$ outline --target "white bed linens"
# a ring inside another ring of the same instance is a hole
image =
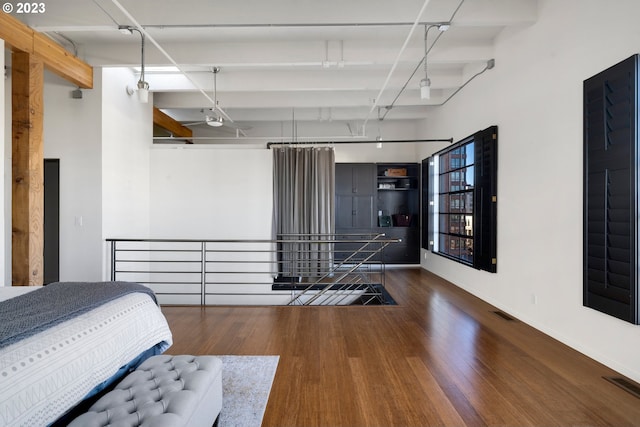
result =
[[[97,385],[110,378],[122,367],[144,351],[159,343],[165,342],[163,350],[172,345],[172,336],[166,321],[159,308],[147,294],[135,293],[118,298],[95,309],[0,350],[0,426],[24,427],[46,426],[54,421],[79,402]]]
[[[0,286],[0,302],[23,294],[34,290],[42,288],[42,286]]]

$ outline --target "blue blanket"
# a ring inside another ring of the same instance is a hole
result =
[[[87,312],[94,308],[128,294],[136,292],[146,293],[157,303],[155,295],[149,288],[135,283],[123,282],[57,282],[19,296],[0,302],[0,348],[5,347],[42,331],[46,329]]]

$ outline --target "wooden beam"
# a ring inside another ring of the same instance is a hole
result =
[[[21,22],[10,15],[6,13],[0,13],[0,39],[5,40],[5,47],[10,48],[12,51],[33,52],[33,40],[34,30],[25,25]]]
[[[189,138],[193,137],[193,131],[180,123],[157,108],[155,106],[153,109],[153,123],[158,126],[168,131],[175,137],[180,137]]]
[[[31,54],[43,62],[45,67],[56,74],[82,88],[91,89],[93,85],[93,68],[67,51],[61,46],[46,36],[35,31],[10,15],[5,13],[0,13],[0,37],[13,52],[23,52]]]
[[[92,67],[79,59],[47,36],[36,32],[34,35],[34,55],[43,61],[46,68],[50,71],[82,88],[91,89],[93,86],[93,71]]]
[[[16,51],[12,53],[12,265],[13,286],[43,285],[43,252],[44,242],[43,219],[44,204],[43,139],[43,107],[44,63],[30,53]]]

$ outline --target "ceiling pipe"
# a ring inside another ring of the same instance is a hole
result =
[[[486,62],[484,69],[483,69],[472,76],[463,84],[452,93],[446,100],[439,104],[433,104],[433,106],[443,106],[461,90],[474,79],[488,70],[494,68],[495,64],[495,59],[491,59]]]
[[[363,123],[362,128],[362,135],[366,134],[366,126],[368,122],[369,118],[371,114],[377,107],[379,103],[380,98],[386,89],[393,74],[399,63],[401,56],[406,48],[412,36],[415,29],[419,24],[421,18],[430,0],[425,0],[425,1],[417,16],[415,21],[412,26],[391,68],[372,106]]]
[[[215,105],[215,102],[187,73],[162,47],[142,26],[117,0],[111,0],[114,5],[123,13],[146,38],[150,41],[194,86],[225,118],[227,120],[232,123],[234,122],[226,113],[223,109]]]
[[[400,96],[404,91],[416,73],[420,68],[425,60],[426,56],[425,54],[416,66],[411,74],[405,83],[391,103],[385,107],[386,110],[382,117],[379,117],[380,122],[384,120],[389,112],[395,105]],[[444,32],[440,32],[436,38],[426,52],[428,54],[442,35]],[[437,26],[433,25],[427,27],[427,31],[432,28]],[[440,25],[446,25],[444,24],[437,24]]]
[[[349,27],[386,27],[409,26],[414,25],[414,22],[346,22],[342,23],[286,23],[264,24],[260,23],[252,24],[165,24],[158,24],[144,25],[145,28],[170,29],[205,29],[228,28],[316,28]],[[417,25],[437,25],[446,24],[446,22],[438,21],[435,22],[421,21]]]
[[[185,141],[189,144],[193,144],[193,140],[228,141],[269,141],[266,145],[266,149],[270,149],[274,146],[322,145],[329,146],[347,144],[374,144],[378,145],[381,143],[387,144],[402,143],[416,143],[439,142],[444,142],[453,143],[453,138],[443,139],[421,139],[399,140],[381,140],[377,138],[373,140],[354,139],[359,137],[352,137],[354,140],[347,140],[349,137],[342,136],[332,137],[301,137],[301,139],[309,139],[305,141],[287,141],[273,142],[282,137],[240,137],[236,135],[236,137],[195,137],[189,138],[169,136],[167,137],[153,137],[154,141],[172,142],[173,141]],[[237,148],[245,148],[245,145],[241,145]],[[318,138],[321,140],[312,140]],[[335,142],[334,138],[339,140]]]
[[[394,106],[400,96],[404,91],[418,70],[426,60],[427,54],[431,52],[431,51],[445,31],[448,30],[454,19],[456,15],[466,0],[461,0],[460,2],[452,14],[448,22],[444,22],[430,25],[427,27],[427,31],[433,27],[437,27],[441,30],[438,35],[429,47],[425,54],[419,62],[414,70],[398,93],[390,105],[386,107],[386,111],[380,120],[384,120],[389,112]],[[446,29],[442,30],[443,27],[446,27]],[[465,83],[463,86],[467,84]],[[426,33],[425,36],[426,39]]]
[[[286,144],[299,143],[303,144],[307,141],[319,140],[323,141],[328,140],[342,140],[346,143],[354,143],[360,140],[364,140],[365,136],[350,136],[346,135],[338,136],[302,136],[296,137],[301,141],[295,142],[291,142],[291,136],[243,136],[241,137],[229,135],[230,136],[211,136],[191,137],[190,140],[255,140],[270,141],[281,140],[280,144]],[[165,137],[155,137],[152,139],[161,141],[164,140],[184,140],[184,137],[176,137],[169,136]],[[349,140],[353,140],[353,142],[347,141]]]
[[[276,144],[287,145],[320,143],[321,144],[348,144],[375,143],[382,142],[379,140],[367,140],[362,136],[320,136],[316,137],[308,136],[302,136],[298,138],[303,140],[292,142],[289,140],[283,140],[289,137],[273,136],[256,136],[244,137],[222,136],[203,136],[199,137],[191,137],[188,139],[197,140],[267,140],[272,145]],[[385,143],[403,143],[426,142],[453,142],[452,138],[444,139],[418,139],[396,140],[381,140]],[[184,137],[167,136],[165,137],[155,137],[152,139],[161,141],[184,140]],[[279,142],[274,142],[274,140],[282,140]]]
[[[447,139],[420,139],[398,140],[381,140],[377,139],[373,140],[345,141],[318,141],[296,142],[292,143],[286,142],[268,142],[265,148],[269,149],[273,146],[303,145],[328,145],[351,144],[378,144],[382,141],[384,144],[393,143],[412,143],[435,142],[446,142],[453,143],[453,138],[449,138]]]

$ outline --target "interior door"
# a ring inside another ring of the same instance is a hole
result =
[[[44,284],[55,282],[59,280],[59,211],[60,179],[59,181],[60,163],[59,159],[44,159],[44,233],[43,278]]]

